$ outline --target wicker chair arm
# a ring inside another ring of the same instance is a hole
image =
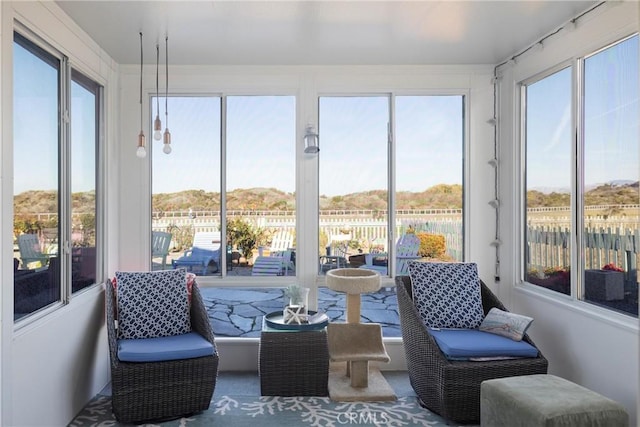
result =
[[[197,283],[194,283],[192,288],[191,303],[191,326],[193,331],[197,332],[214,345],[215,350],[215,338],[212,329],[207,310],[206,309],[200,292]]]
[[[104,284],[105,288],[105,300],[106,322],[110,357],[112,369],[117,367],[119,363],[117,355],[117,340],[116,317],[116,311],[115,295],[113,290],[113,286],[110,279],[107,279]]]

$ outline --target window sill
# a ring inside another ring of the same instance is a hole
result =
[[[640,329],[637,317],[624,314],[598,306],[588,302],[579,300],[571,296],[545,289],[527,282],[521,282],[515,286],[515,292],[541,300],[545,302],[565,308],[575,313],[604,322],[613,326],[637,333]]]

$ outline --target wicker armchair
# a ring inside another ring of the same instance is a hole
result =
[[[536,358],[475,362],[448,360],[440,350],[435,340],[423,323],[413,303],[411,281],[410,276],[396,276],[396,285],[401,327],[406,357],[407,368],[411,385],[425,407],[452,421],[464,423],[478,423],[480,419],[480,383],[489,379],[515,376],[547,373],[548,363],[540,351]],[[485,284],[481,282],[481,291],[483,308],[485,316],[492,307],[506,309]],[[529,337],[525,335],[524,340],[533,345]]]
[[[172,419],[208,409],[216,383],[218,368],[218,357],[213,334],[201,295],[195,282],[192,288],[190,317],[192,330],[199,333],[214,346],[214,354],[210,356],[186,359],[156,362],[123,362],[118,359],[118,351],[116,322],[114,318],[115,296],[111,282],[107,281],[105,288],[106,311],[112,386],[112,404],[113,412],[117,420],[123,423],[138,423],[143,421]]]

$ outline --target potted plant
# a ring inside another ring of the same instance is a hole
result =
[[[530,283],[558,292],[568,295],[570,294],[570,276],[571,278],[569,267],[563,267],[557,266],[555,267],[548,267],[541,271],[534,269],[530,270],[527,275],[526,280]]]
[[[287,287],[284,292],[286,297],[289,299],[289,303],[285,307],[283,311],[283,319],[286,324],[296,323],[301,324],[307,322],[308,308],[308,298],[309,288],[302,287],[297,284],[292,284]]]
[[[605,300],[607,301],[624,299],[624,270],[612,263],[604,265],[601,269],[585,270],[585,297],[590,300]]]

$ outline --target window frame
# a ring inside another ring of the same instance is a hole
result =
[[[70,304],[74,297],[90,289],[94,289],[100,285],[104,272],[104,205],[104,146],[105,119],[104,86],[84,72],[81,67],[75,67],[67,55],[51,45],[20,22],[15,21],[12,33],[12,48],[16,43],[50,66],[54,57],[59,62],[58,86],[58,133],[57,137],[58,157],[57,161],[58,169],[58,255],[60,259],[59,286],[60,295],[58,299],[12,322],[14,330],[20,330]],[[84,87],[89,83],[93,86],[96,97],[95,132],[95,150],[96,232],[96,279],[94,283],[75,292],[72,291],[71,266],[71,148],[71,85],[73,80]],[[15,139],[12,143],[15,151]]]
[[[269,92],[256,91],[252,92],[202,92],[188,93],[180,92],[168,93],[168,98],[207,98],[216,99],[220,109],[219,161],[220,186],[217,190],[220,195],[220,208],[219,212],[220,218],[221,248],[227,248],[227,214],[228,210],[227,203],[227,161],[228,151],[227,147],[228,141],[227,133],[228,121],[228,98],[241,97],[285,97],[292,98],[294,103],[293,110],[296,115],[293,123],[298,123],[299,96],[289,91],[281,91]],[[243,276],[229,275],[227,265],[227,254],[226,250],[221,250],[219,272],[212,275],[197,275],[199,283],[204,286],[212,285],[218,287],[233,287],[240,283],[247,284],[253,287],[282,287],[283,285],[296,283],[298,272],[296,267],[296,275],[263,277],[257,276]],[[149,204],[152,220],[148,229],[153,230],[153,161],[150,161],[150,184]],[[153,114],[156,96],[155,92],[149,94],[149,117],[153,120]],[[296,224],[295,228],[297,237],[299,228],[298,222],[300,217],[298,199],[296,193]],[[297,133],[294,131],[293,147],[296,152],[294,159],[295,163],[299,161],[297,155],[298,148]],[[153,135],[152,120],[149,119],[149,134]],[[151,232],[148,241],[150,254],[152,238]],[[158,149],[153,143],[149,143],[150,150]],[[157,96],[162,101],[166,95],[162,94]],[[294,164],[294,176],[297,172],[297,165]],[[149,262],[149,267],[152,268],[151,256]],[[149,157],[153,160],[153,153]]]
[[[74,82],[95,96],[95,119],[94,142],[95,168],[94,172],[95,186],[95,255],[96,259],[95,272],[95,282],[74,292],[70,287],[70,296],[72,297],[100,283],[104,273],[104,260],[103,256],[104,250],[104,208],[105,204],[102,196],[104,192],[102,159],[104,158],[104,124],[105,120],[104,103],[104,87],[81,70],[72,63],[70,67],[70,74],[69,87]],[[73,122],[72,97],[69,95],[69,127]],[[69,170],[69,212],[72,213],[71,202],[71,173]],[[69,157],[73,155],[71,140],[71,131],[69,131],[69,147],[68,151]],[[69,222],[69,241],[71,245],[71,223]],[[69,282],[72,286],[72,281],[70,277]],[[69,162],[69,169],[72,163]],[[71,214],[68,219],[71,221]]]
[[[297,253],[304,264],[296,265],[296,276],[275,277],[275,281],[268,278],[254,277],[248,282],[245,277],[236,277],[227,275],[205,276],[198,276],[199,283],[203,286],[223,287],[249,284],[256,287],[269,286],[282,286],[300,280],[299,273],[308,278],[310,263],[305,262],[310,250],[312,256],[317,257],[317,239],[319,228],[318,211],[314,209],[315,218],[311,221],[305,218],[305,211],[308,215],[310,201],[300,201],[301,187],[305,175],[314,170],[316,204],[318,195],[317,183],[317,158],[303,153],[304,147],[304,128],[310,123],[318,124],[319,108],[319,98],[328,96],[347,97],[385,96],[390,104],[391,138],[395,136],[395,96],[457,96],[461,98],[462,144],[461,150],[462,172],[461,180],[463,188],[462,203],[462,220],[463,224],[461,236],[463,244],[462,253],[463,259],[468,259],[470,247],[468,243],[469,225],[469,203],[468,178],[470,174],[470,147],[469,140],[470,118],[469,111],[471,104],[469,89],[450,89],[398,90],[374,92],[368,91],[361,92],[323,91],[316,92],[313,96],[314,105],[308,110],[312,117],[305,120],[303,111],[307,111],[300,103],[301,94],[291,90],[263,91],[258,89],[250,91],[178,91],[168,94],[169,97],[221,97],[221,137],[222,143],[221,186],[226,186],[226,178],[222,172],[225,167],[226,115],[226,97],[231,96],[291,96],[295,97],[296,125],[296,227]],[[388,156],[389,166],[389,196],[395,198],[395,183],[394,172],[396,167],[392,161],[394,154]],[[318,274],[316,260],[313,271],[315,287],[324,286],[326,276]],[[148,115],[152,119],[155,91],[148,94],[149,104]],[[391,283],[394,279],[388,276],[382,280]],[[223,222],[222,235],[226,236],[226,228]],[[391,271],[395,270],[395,261],[392,261]],[[148,127],[152,131],[152,120],[149,120]],[[224,197],[222,193],[221,202],[225,208]],[[389,219],[395,218],[395,213],[391,212]],[[151,234],[148,241],[150,255]],[[221,211],[221,217],[225,216],[227,211]],[[165,94],[160,94],[159,98],[163,98]],[[151,180],[154,172],[150,171]],[[224,261],[223,269],[227,267]]]
[[[518,181],[518,206],[516,244],[519,254],[516,258],[517,285],[525,289],[557,301],[564,301],[587,312],[601,315],[605,318],[622,320],[637,319],[637,315],[594,303],[585,297],[584,259],[581,255],[585,244],[583,232],[584,226],[584,171],[585,129],[584,68],[585,60],[634,37],[640,37],[640,33],[634,32],[610,41],[596,49],[564,61],[524,79],[516,82],[516,122],[519,128],[516,133],[518,137]],[[527,214],[526,209],[527,189],[526,174],[527,168],[526,149],[526,90],[528,85],[535,83],[565,68],[571,68],[572,79],[571,86],[571,149],[570,216],[571,220],[570,245],[571,263],[570,267],[571,283],[569,295],[549,290],[526,281],[527,254],[526,223]]]
[[[576,217],[573,213],[575,193],[575,173],[577,166],[575,161],[576,155],[576,116],[575,112],[576,98],[575,84],[577,76],[575,68],[576,60],[568,60],[560,63],[517,83],[519,102],[519,109],[517,113],[519,117],[519,143],[520,157],[519,168],[520,174],[519,179],[520,197],[518,202],[520,230],[517,234],[519,253],[518,261],[519,265],[517,269],[520,283],[530,283],[525,281],[527,264],[526,259],[528,242],[525,236],[527,228],[527,180],[526,176],[527,170],[527,125],[526,118],[527,114],[526,95],[527,87],[565,69],[570,69],[572,75],[571,92],[571,119],[570,123],[572,136],[570,153],[571,157],[570,188],[571,227],[570,252],[570,264],[574,266],[577,255],[576,233],[574,233]],[[561,293],[550,291],[538,286],[534,287],[552,295],[559,295],[564,298],[574,296],[576,286],[575,269],[571,269],[570,294],[566,295]]]
[[[461,98],[462,145],[461,150],[462,172],[461,180],[462,190],[462,255],[463,261],[469,258],[468,232],[470,220],[469,215],[468,184],[467,179],[470,175],[470,150],[469,137],[470,121],[469,117],[470,99],[470,92],[466,90],[454,90],[440,89],[436,90],[397,90],[374,92],[321,92],[316,95],[317,115],[316,123],[320,123],[320,98],[333,97],[386,97],[389,104],[387,166],[387,189],[388,193],[387,202],[387,217],[388,273],[381,277],[383,286],[388,286],[395,283],[396,269],[395,243],[398,237],[395,230],[396,216],[396,175],[397,171],[396,156],[397,145],[396,136],[397,117],[396,112],[396,97],[405,97],[455,96]],[[318,285],[324,285],[327,276],[316,270],[316,281]],[[314,233],[318,237],[320,220],[319,211],[315,219]],[[318,181],[317,200],[319,201],[320,194]],[[322,145],[322,135],[320,135],[320,148]]]

